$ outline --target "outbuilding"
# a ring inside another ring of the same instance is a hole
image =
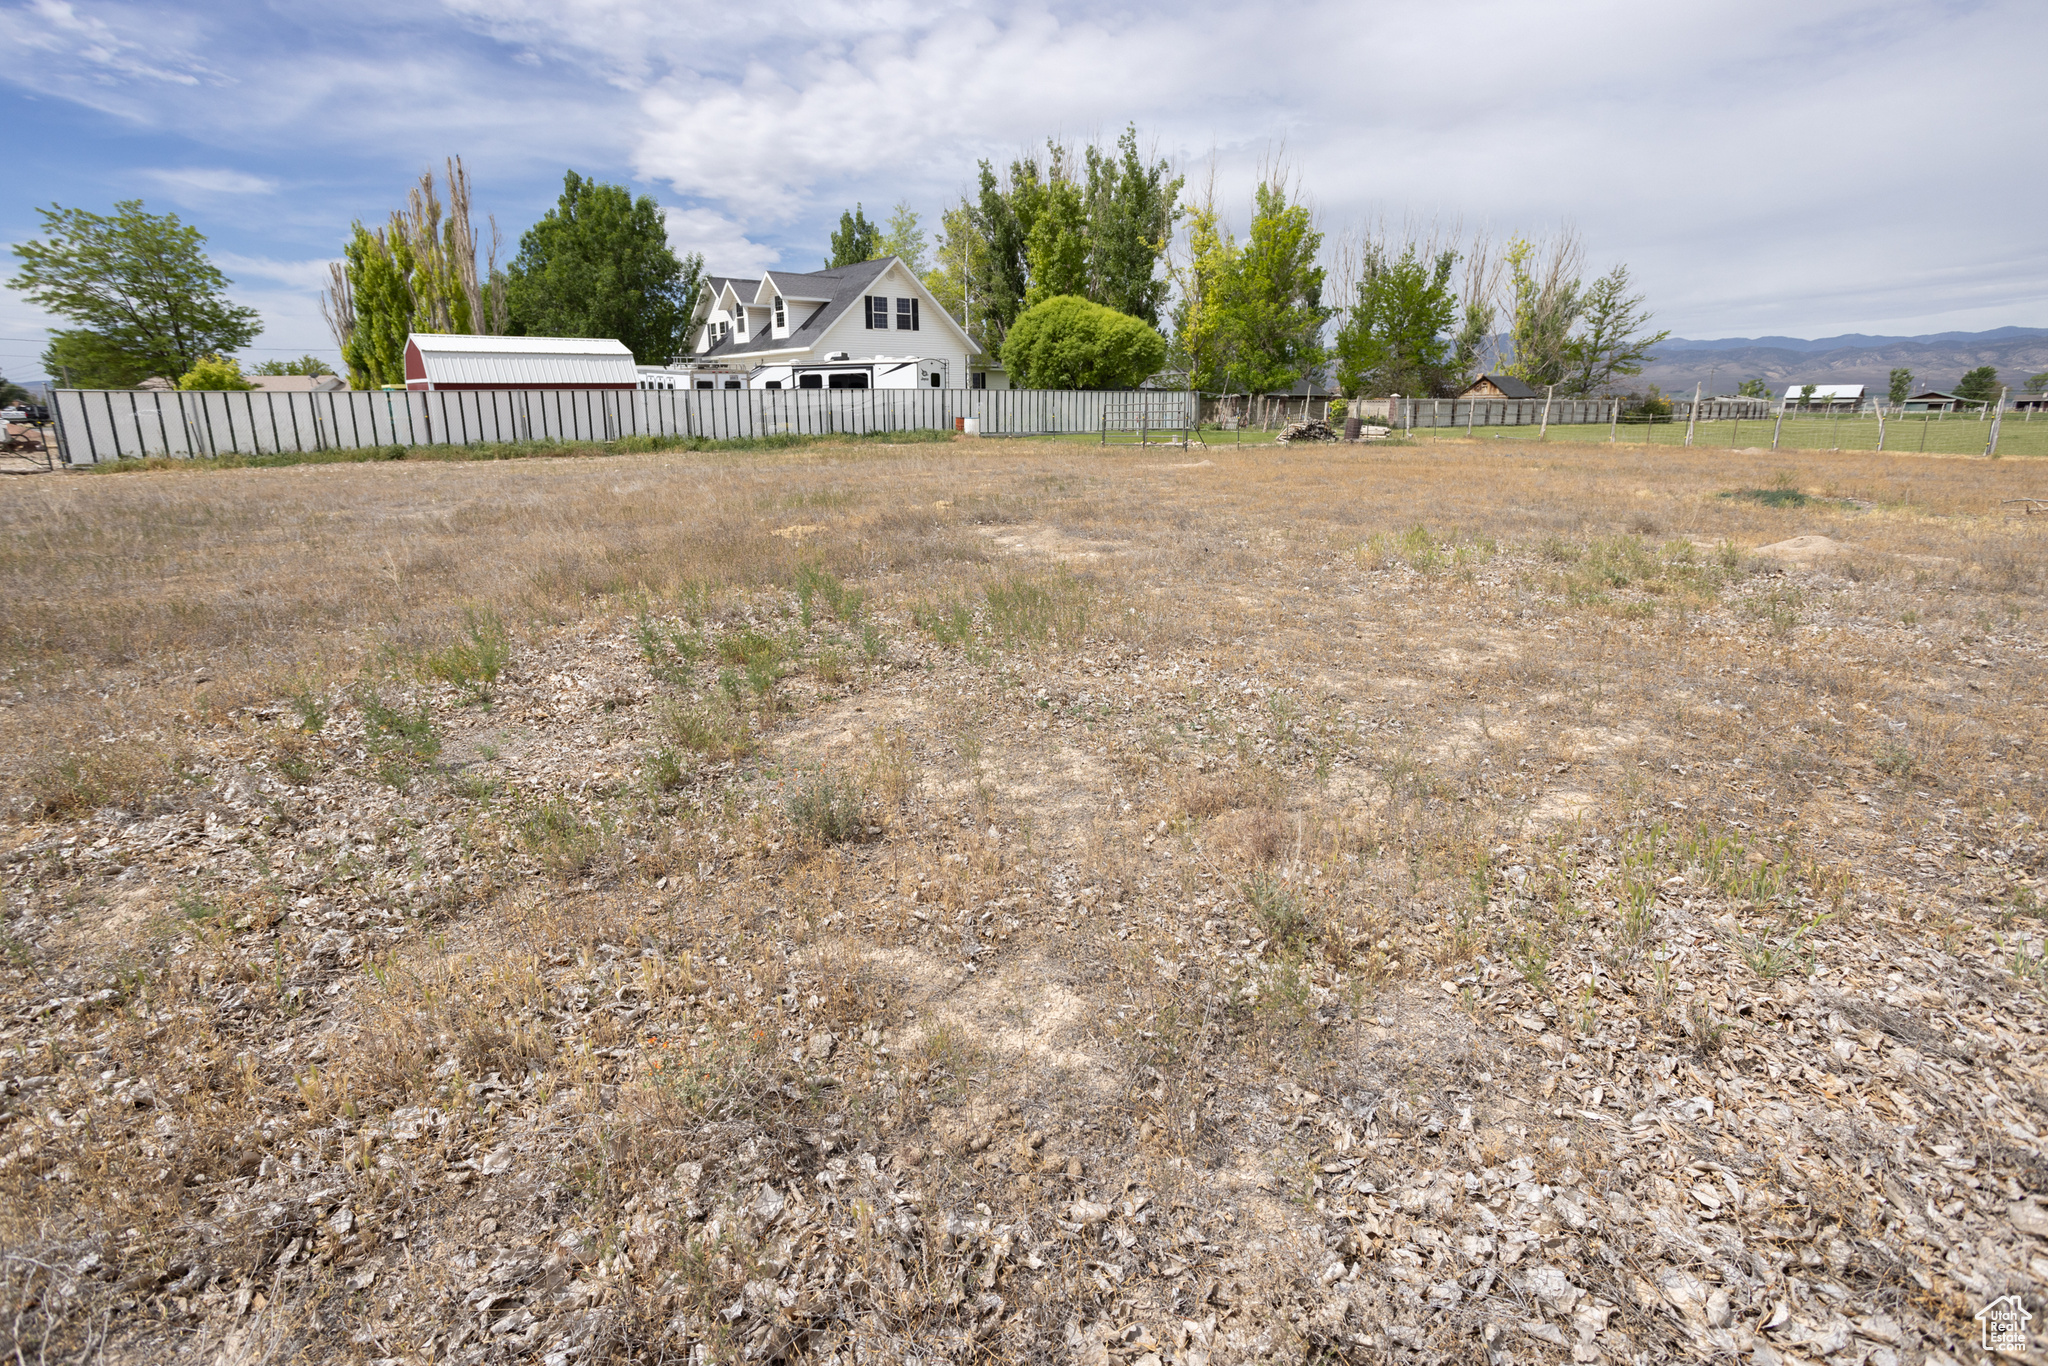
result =
[[[440,334],[410,334],[404,351],[406,386],[409,390],[633,390],[639,387],[639,376],[631,350],[616,339]]]
[[[1955,411],[1963,406],[1963,401],[1952,393],[1930,390],[1910,395],[1903,403],[1903,410],[1909,412],[1940,412]]]
[[[1517,377],[1494,374],[1482,374],[1456,396],[1460,399],[1493,399],[1530,400],[1544,397],[1543,393]]]

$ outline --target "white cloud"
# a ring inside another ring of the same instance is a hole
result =
[[[729,217],[709,209],[685,209],[669,208],[663,212],[670,245],[679,257],[693,252],[703,254],[707,271],[724,275],[752,275],[776,265],[779,260],[779,250],[748,238],[743,226]]]
[[[328,286],[330,259],[283,260],[251,256],[230,252],[214,252],[211,259],[232,279],[239,281],[253,278],[275,282],[291,288],[316,292]]]
[[[335,244],[351,218],[379,219],[418,169],[460,149],[514,241],[521,227],[506,198],[539,213],[565,165],[612,179],[628,173],[669,186],[671,238],[721,271],[813,267],[840,210],[862,200],[875,217],[905,198],[928,216],[971,184],[977,158],[1003,162],[1047,137],[1111,137],[1129,120],[1191,170],[1210,153],[1241,230],[1259,160],[1281,144],[1328,230],[1411,216],[1537,232],[1569,220],[1584,230],[1595,266],[1627,260],[1664,322],[1688,334],[1932,329],[1959,315],[2048,324],[2048,252],[2036,230],[2048,200],[2038,177],[1968,172],[2037,126],[2025,0],[1976,0],[1930,12],[1915,0],[1711,0],[1706,6],[1645,6],[1624,0],[1307,3],[1287,10],[1203,0],[1104,7],[984,1],[831,0],[682,8],[647,0],[360,0],[346,30],[284,10],[221,12],[90,0],[0,1],[34,54],[0,79],[114,113],[190,145],[149,175],[183,203],[274,192],[283,212],[332,219]],[[235,242],[254,260],[315,248],[271,247],[249,230]]]
[[[154,168],[141,171],[140,175],[154,182],[176,202],[187,205],[205,204],[221,196],[269,195],[280,187],[275,179],[225,168]]]

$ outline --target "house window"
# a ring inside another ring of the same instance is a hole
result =
[[[802,389],[820,389],[824,387],[823,376],[817,373],[807,373],[798,377],[798,387]]]
[[[897,298],[896,303],[896,325],[899,330],[919,330],[919,300],[915,298]]]
[[[866,296],[866,324],[869,329],[887,330],[889,326],[889,298],[881,296]]]
[[[773,299],[773,326],[779,330],[786,329],[786,315],[784,299],[778,295]]]
[[[970,387],[974,389],[987,389],[987,374],[983,372],[974,372],[971,376]]]
[[[747,323],[745,311],[741,311],[735,318],[736,337],[743,342],[747,338],[746,327]]]

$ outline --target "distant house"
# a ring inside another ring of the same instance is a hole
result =
[[[1811,396],[1805,395],[1805,385],[1787,386],[1784,396],[1784,406],[1789,409],[1799,408],[1835,412],[1859,412],[1864,405],[1866,391],[1864,385],[1814,385]]]
[[[1006,387],[1002,373],[899,258],[888,258],[813,272],[769,271],[758,278],[706,277],[696,303],[693,351],[662,371],[643,367],[638,381],[643,388],[757,389],[979,388]]]
[[[2009,410],[2019,412],[2048,412],[2048,393],[2031,392],[2020,392],[2009,396],[2007,405]]]
[[[1903,405],[1903,411],[1918,412],[1956,411],[1963,406],[1964,401],[1952,393],[1930,390],[1908,396]]]
[[[403,356],[408,390],[634,390],[638,385],[633,353],[621,341],[607,339],[414,333],[408,336]]]
[[[1531,385],[1516,377],[1496,374],[1482,374],[1468,388],[1456,396],[1461,399],[1514,399],[1523,400],[1540,398],[1544,395]]]

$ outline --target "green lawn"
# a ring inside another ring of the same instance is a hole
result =
[[[1699,422],[1692,435],[1695,447],[1771,449],[1775,432],[1779,449],[1823,450],[1827,449],[1876,450],[1880,424],[1871,416],[1833,418],[1817,416],[1787,416],[1780,429],[1776,418]],[[1992,423],[1969,416],[1934,414],[1885,419],[1884,450],[1974,455],[1984,453]],[[2048,416],[2030,422],[2025,415],[2007,414],[2000,430],[1999,455],[2048,456]],[[1681,421],[1665,424],[1620,424],[1615,439],[1624,444],[1684,445],[1687,425]],[[1564,441],[1607,441],[1609,430],[1607,424],[1550,425],[1548,439]],[[1473,427],[1474,440],[1536,441],[1537,426]],[[1417,429],[1415,440],[1465,438],[1465,428]]]

